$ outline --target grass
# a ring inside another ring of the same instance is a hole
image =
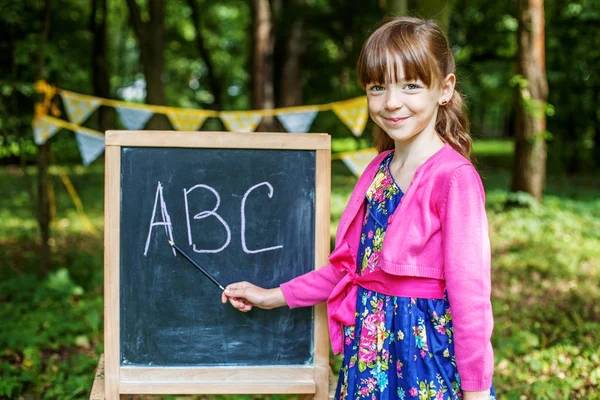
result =
[[[503,205],[508,195],[512,147],[508,141],[476,142],[475,150],[486,189],[493,253],[493,302],[495,318],[494,344],[496,364],[494,381],[500,399],[600,399],[600,291],[598,287],[600,267],[600,190],[595,177],[549,177],[543,204],[535,206],[526,196],[521,199],[528,207],[505,210]],[[103,237],[103,166],[97,162],[92,167],[63,166],[82,200],[86,213],[97,232],[89,231],[60,180],[60,168],[52,167],[51,174],[56,208],[51,244],[53,259],[50,275],[42,280],[37,276],[38,250],[37,228],[28,189],[31,179],[16,167],[0,167],[0,186],[4,195],[0,199],[0,320],[4,322],[0,335],[0,398],[39,399],[77,399],[89,396],[98,357],[103,351],[102,333]],[[341,161],[335,160],[332,165],[332,235],[355,181]],[[333,146],[344,151],[351,148],[350,143],[342,142]],[[242,396],[223,396],[229,400],[247,398]]]

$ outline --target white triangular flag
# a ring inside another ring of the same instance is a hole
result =
[[[105,149],[105,141],[103,135],[90,133],[82,131],[75,131],[76,138],[82,159],[84,165],[87,166],[91,163],[103,153]]]
[[[127,130],[138,130],[143,128],[154,113],[150,111],[138,108],[115,107],[123,124]]]
[[[278,114],[277,117],[287,132],[305,133],[309,131],[312,124],[318,112],[316,109],[315,111],[295,112],[283,114]]]
[[[76,124],[79,124],[85,121],[89,116],[100,104],[99,100],[95,99],[91,97],[69,92],[61,92],[61,96],[68,116],[70,121]]]

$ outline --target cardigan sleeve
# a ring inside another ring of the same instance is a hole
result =
[[[456,362],[461,381],[461,390],[474,391],[485,390],[491,387],[494,364],[493,350],[490,341],[493,328],[493,321],[491,301],[491,257],[488,222],[485,207],[485,194],[479,175],[473,166],[469,164],[457,168],[451,176],[440,210],[443,243],[444,271],[448,296],[450,304],[454,330]]]
[[[336,268],[332,264],[328,264],[321,269],[309,272],[290,281],[280,285],[282,291],[288,305],[291,308],[310,306],[326,301],[334,288],[337,284],[344,276],[346,273]],[[374,158],[369,164],[357,182],[349,199],[345,209],[340,219],[336,236],[336,247],[344,240],[342,233],[343,227],[348,227],[355,219],[356,209],[364,201],[366,190],[371,181],[383,158],[388,155],[390,151],[384,151]],[[354,240],[358,241],[358,237]]]
[[[344,276],[344,272],[336,269],[331,263],[319,269],[309,272],[280,285],[282,291],[285,299],[289,307],[293,308],[311,306],[318,304],[327,300],[333,289]]]

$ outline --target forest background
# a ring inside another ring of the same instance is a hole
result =
[[[378,21],[394,12],[436,18],[446,30],[458,65],[459,88],[465,95],[475,140],[475,152],[486,189],[493,251],[496,368],[495,383],[501,398],[597,399],[600,376],[600,299],[598,273],[600,269],[600,189],[598,173],[600,166],[600,28],[600,2],[592,0],[501,1],[467,0],[438,1],[248,0],[0,0],[0,188],[0,319],[0,398],[85,398],[89,393],[97,360],[102,351],[102,297],[103,159],[83,168],[74,134],[64,129],[42,146],[35,145],[31,128],[37,96],[33,84],[41,79],[66,90],[112,99],[177,107],[219,110],[244,110],[330,103],[363,95],[354,67],[361,45]],[[541,176],[543,195],[517,190],[518,176],[525,172],[518,162],[520,122],[527,113],[527,87],[534,80],[523,69],[523,16],[533,3],[541,4],[543,19],[534,20],[527,30],[533,33],[540,25],[545,54],[541,64],[548,91],[536,120],[544,120],[544,129],[531,133],[529,143],[544,143],[543,158],[529,158],[531,170]],[[332,112],[320,112],[310,132],[329,132],[333,138],[333,154],[370,147],[371,122],[358,139]],[[336,225],[355,178],[340,161],[333,161],[332,226]],[[100,131],[122,127],[113,109],[101,106],[85,125]],[[164,115],[155,115],[146,128],[172,129]],[[225,130],[219,118],[206,120],[201,130]],[[283,130],[276,120],[264,119],[258,130]],[[60,101],[54,105],[64,114]]]

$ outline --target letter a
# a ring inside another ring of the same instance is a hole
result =
[[[162,184],[158,182],[153,210],[148,233],[145,247],[144,256],[146,256],[149,248],[150,240],[152,233],[152,229],[156,226],[164,226],[165,232],[168,236],[170,241],[174,242],[173,237],[172,230],[172,226],[170,217],[168,213],[166,205],[164,201]],[[162,220],[155,222],[156,211],[159,199],[160,197],[160,209]],[[171,249],[173,253],[176,256],[175,250],[172,246]],[[164,243],[167,244],[167,241]]]

